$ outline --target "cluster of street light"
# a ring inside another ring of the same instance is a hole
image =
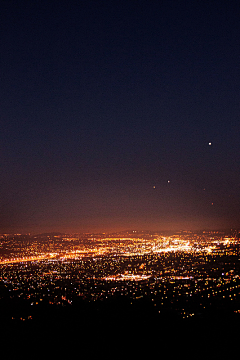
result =
[[[11,299],[20,298],[33,306],[45,305],[66,306],[74,305],[77,298],[86,301],[103,301],[109,298],[127,297],[130,301],[135,302],[141,299],[150,299],[157,315],[167,310],[175,313],[184,318],[191,317],[202,313],[211,306],[215,306],[220,311],[227,306],[237,315],[240,308],[240,280],[239,241],[237,236],[226,236],[218,233],[212,234],[198,234],[188,233],[168,236],[157,234],[135,234],[131,236],[110,236],[105,234],[77,236],[61,235],[49,235],[44,237],[18,236],[7,237],[2,236],[1,245],[0,281],[4,290],[0,295],[0,300],[7,297]],[[32,319],[31,309],[26,318]],[[26,249],[31,251],[28,257]]]

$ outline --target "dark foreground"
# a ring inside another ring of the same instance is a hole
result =
[[[186,352],[196,357],[210,351],[214,353],[213,359],[222,357],[224,353],[230,354],[232,348],[237,345],[240,320],[240,314],[234,314],[227,309],[219,313],[217,309],[202,314],[198,314],[194,317],[183,319],[176,314],[166,310],[162,313],[158,312],[145,301],[133,302],[125,297],[114,301],[96,302],[80,302],[74,305],[63,307],[40,305],[31,310],[31,318],[18,318],[17,314],[21,306],[21,314],[25,314],[21,304],[1,303],[1,333],[2,345],[6,340],[14,345],[15,350],[33,347],[40,350],[46,347],[51,351],[60,353],[75,348],[86,351],[90,354],[121,354],[135,357],[141,355],[143,351],[150,352],[154,349],[167,349],[172,355]],[[9,316],[14,312],[15,319]],[[25,308],[26,316],[29,309]]]

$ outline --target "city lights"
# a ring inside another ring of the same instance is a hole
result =
[[[222,232],[179,232],[175,234],[165,234],[136,231],[116,234],[48,235],[41,236],[19,235],[2,235],[0,242],[0,282],[1,286],[0,299],[6,299],[17,301],[25,301],[27,310],[26,314],[15,315],[15,309],[9,310],[9,318],[30,321],[34,321],[36,311],[43,306],[48,307],[75,307],[81,299],[82,304],[101,303],[111,299],[117,303],[122,298],[128,299],[134,307],[139,301],[149,301],[153,312],[157,316],[162,316],[167,311],[182,319],[200,316],[213,307],[220,312],[227,307],[231,313],[235,315],[239,313],[240,288],[239,239],[238,231],[229,235]]]

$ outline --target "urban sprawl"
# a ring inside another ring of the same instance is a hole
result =
[[[240,317],[240,276],[239,235],[238,231],[203,231],[199,232],[185,231],[170,233],[143,232],[134,230],[111,234],[62,234],[56,233],[35,235],[11,234],[2,234],[0,238],[0,301],[2,308],[6,305],[6,310],[1,316],[10,321],[34,321],[34,316],[41,307],[50,309],[82,306],[86,304],[94,304],[95,309],[101,309],[102,304],[123,299],[128,302],[130,308],[138,309],[138,304],[144,304],[156,317],[173,316],[182,319],[198,318],[209,313],[216,313],[218,317],[225,313]]]

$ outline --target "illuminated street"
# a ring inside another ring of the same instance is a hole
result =
[[[223,315],[227,311],[232,315],[238,316],[240,309],[240,287],[239,240],[238,233],[227,234],[217,232],[193,232],[165,235],[154,233],[128,233],[128,237],[120,235],[110,236],[105,234],[93,235],[47,235],[40,237],[25,235],[1,235],[1,255],[0,274],[1,286],[0,301],[24,302],[26,309],[18,313],[10,307],[8,312],[4,315],[13,321],[24,319],[28,321],[34,321],[36,311],[42,307],[72,307],[76,309],[80,300],[85,304],[94,303],[97,307],[111,299],[117,303],[123,298],[135,305],[144,301],[149,301],[147,308],[151,309],[157,318],[169,313],[177,318],[184,319],[206,316],[209,311]]]

